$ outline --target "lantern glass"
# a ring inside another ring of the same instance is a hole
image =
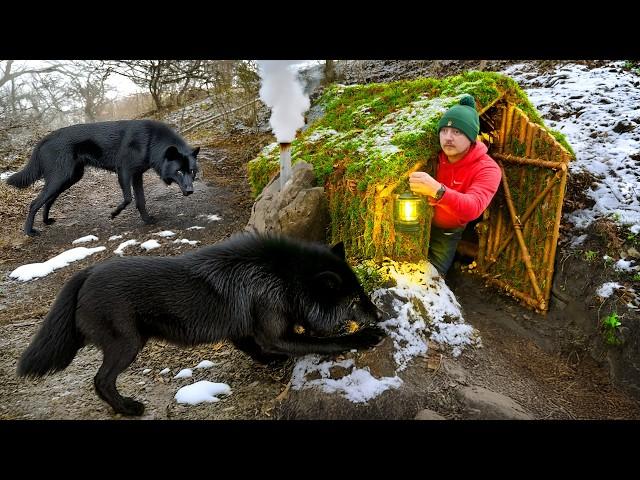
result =
[[[400,231],[407,232],[415,232],[419,230],[419,203],[422,199],[420,197],[412,193],[404,193],[397,196],[395,207],[395,228]]]

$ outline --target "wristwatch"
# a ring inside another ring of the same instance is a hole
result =
[[[441,185],[434,197],[435,200],[439,201],[442,197],[444,194],[446,190],[445,186],[442,182]]]

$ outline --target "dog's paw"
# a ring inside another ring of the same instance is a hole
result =
[[[51,225],[57,221],[53,218],[49,218],[45,220],[43,220],[43,223],[46,225]]]
[[[124,397],[122,403],[121,408],[117,409],[117,413],[120,413],[124,415],[131,416],[140,416],[144,412],[145,408],[143,404],[133,399],[128,397]]]
[[[370,326],[363,329],[352,335],[357,344],[357,348],[367,348],[376,346],[382,343],[383,340],[386,335],[386,333],[382,328],[374,326]]]
[[[143,222],[146,224],[152,225],[157,223],[157,219],[153,216],[145,216],[147,217],[142,217]]]
[[[25,232],[25,234],[31,237],[34,237],[40,235],[40,231],[35,229],[31,229],[30,231]]]

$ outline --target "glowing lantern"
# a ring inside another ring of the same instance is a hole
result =
[[[402,232],[415,232],[419,231],[420,226],[418,218],[419,218],[419,204],[421,201],[421,197],[409,192],[398,195],[395,201],[395,229]]]

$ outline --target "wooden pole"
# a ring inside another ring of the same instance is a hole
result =
[[[562,213],[562,209],[567,179],[567,168],[566,164],[563,164],[562,171],[562,175],[559,189],[558,202],[556,210],[556,215],[553,232],[554,232],[549,255],[549,259],[547,267],[547,281],[545,287],[545,299],[548,300],[550,294],[552,279],[554,268],[554,262],[559,234],[559,230]],[[569,155],[564,153],[563,155],[568,162]]]
[[[496,286],[502,289],[509,294],[523,301],[528,305],[533,308],[537,311],[543,311],[547,308],[540,308],[540,302],[531,297],[525,293],[519,291],[513,288],[512,286],[505,282],[496,278],[494,278],[487,274],[482,274],[482,276],[487,282]]]
[[[567,162],[563,161],[559,162],[548,161],[535,159],[531,159],[523,157],[519,157],[511,154],[495,153],[491,157],[510,163],[513,163],[525,165],[531,165],[541,167],[546,167],[556,169],[562,168],[562,165],[566,165]]]
[[[533,123],[531,121],[527,121],[526,144],[525,157],[530,158],[532,149],[533,140],[537,131],[537,126]]]
[[[512,220],[514,229],[521,251],[521,256],[526,268],[527,273],[539,303],[539,307],[542,311],[546,309],[545,301],[541,292],[534,272],[531,263],[530,256],[522,235],[522,226],[516,212],[512,201],[507,178],[502,164],[499,165],[502,171],[502,179],[505,196]]]
[[[497,152],[504,152],[505,139],[507,134],[506,128],[507,112],[507,107],[502,104],[499,108],[501,113],[500,124],[499,136],[497,144]]]
[[[508,150],[510,147],[508,140],[511,136],[511,132],[515,106],[509,103],[507,111],[507,115],[505,129],[505,143],[504,145]]]

